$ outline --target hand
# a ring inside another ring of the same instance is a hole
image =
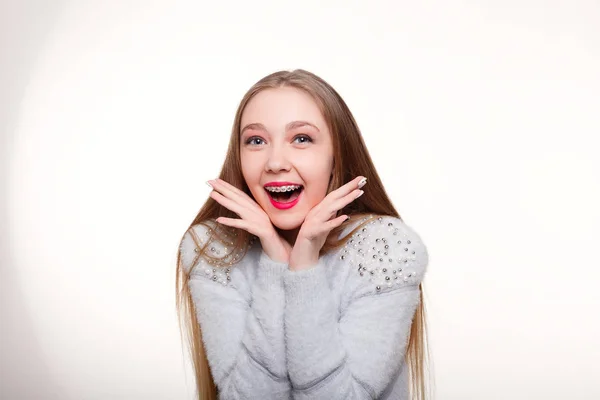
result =
[[[331,230],[341,225],[347,219],[347,215],[342,215],[336,218],[331,219],[340,210],[364,193],[360,188],[366,184],[366,178],[360,176],[328,194],[321,202],[310,210],[305,219],[301,227],[290,255],[289,268],[293,270],[305,269],[315,265],[318,261],[319,253],[325,242]],[[359,184],[364,178],[364,183]]]
[[[221,179],[217,179],[206,182],[214,189],[209,196],[223,206],[240,216],[241,219],[222,217],[215,219],[218,223],[236,228],[243,229],[259,238],[264,252],[274,261],[279,262],[288,262],[291,250],[291,246],[282,238],[278,234],[264,210],[251,198],[247,194],[230,184]]]

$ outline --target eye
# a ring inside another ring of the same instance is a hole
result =
[[[255,136],[246,140],[245,144],[255,145],[256,144],[254,141],[254,143],[251,141],[257,140],[262,141],[263,139],[259,137]]]
[[[301,139],[305,139],[304,141],[300,142],[301,144],[313,142],[312,138],[310,136],[306,135],[299,135],[295,137],[294,140]]]

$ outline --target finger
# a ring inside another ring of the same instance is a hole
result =
[[[349,194],[354,190],[358,188],[360,182],[364,179],[366,184],[366,178],[363,176],[359,176],[351,181],[343,185],[339,188],[329,194],[328,196],[331,196],[331,200],[334,201],[339,199]]]
[[[339,210],[357,198],[359,183],[364,180],[364,182],[360,187],[365,186],[367,177],[359,176],[346,184],[328,194],[318,205],[314,207],[314,213],[323,219],[328,220]],[[345,202],[344,199],[350,195],[350,200]],[[351,193],[357,192],[356,197],[352,197]]]
[[[331,204],[329,211],[334,214],[338,211],[342,209],[349,204],[354,201],[364,193],[364,190],[356,189],[351,192],[342,198],[337,200]]]
[[[341,225],[345,222],[348,216],[346,215],[342,215],[338,217],[326,222],[323,227],[329,232],[335,228]]]
[[[244,220],[240,219],[231,218],[223,217],[218,217],[215,221],[221,224],[236,228],[241,229],[248,231],[247,225]]]
[[[258,206],[258,204],[244,192],[227,182],[219,178],[218,177],[215,181],[215,186],[221,193],[227,197],[237,201],[242,204],[246,203],[247,205]]]
[[[256,212],[259,207],[252,199],[243,192],[236,188],[232,185],[219,178],[212,181],[211,187],[219,194],[234,203],[219,202],[242,217],[241,213],[245,212],[243,210]],[[212,197],[216,200],[222,199],[220,198]],[[244,216],[248,218],[248,215]]]
[[[223,206],[241,216],[242,210],[244,208],[235,201],[228,198],[223,195],[215,190],[210,192],[209,196]]]

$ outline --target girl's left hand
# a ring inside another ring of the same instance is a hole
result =
[[[327,238],[331,230],[339,226],[347,220],[348,215],[342,215],[336,218],[330,219],[340,210],[364,193],[360,188],[366,183],[366,178],[360,176],[328,194],[321,202],[310,210],[305,219],[301,227],[290,255],[289,268],[292,270],[306,269],[315,265],[318,261],[319,253]]]

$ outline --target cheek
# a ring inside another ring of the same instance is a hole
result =
[[[251,154],[245,155],[243,152],[240,159],[242,173],[247,181],[252,180],[256,181],[256,180],[260,179],[260,175],[261,167],[262,166],[261,161]]]
[[[261,194],[257,192],[257,186],[260,182],[261,176],[261,168],[259,164],[254,160],[250,157],[241,157],[241,170],[243,178],[246,184],[249,188],[255,199]]]
[[[309,202],[313,205],[317,204],[326,196],[331,174],[332,163],[324,157],[319,157],[312,159],[307,158],[303,160],[303,166],[299,169],[303,172],[302,177],[309,188],[306,194],[310,201]]]
[[[331,158],[321,154],[316,154],[309,157],[304,157],[298,162],[302,164],[301,169],[308,177],[313,179],[320,180],[329,177],[331,173],[332,163]]]
[[[245,181],[256,203],[264,210],[268,209],[271,204],[268,195],[260,183],[263,178],[264,171],[267,160],[264,155],[267,152],[249,152],[246,154],[242,153],[240,159],[242,174]]]

